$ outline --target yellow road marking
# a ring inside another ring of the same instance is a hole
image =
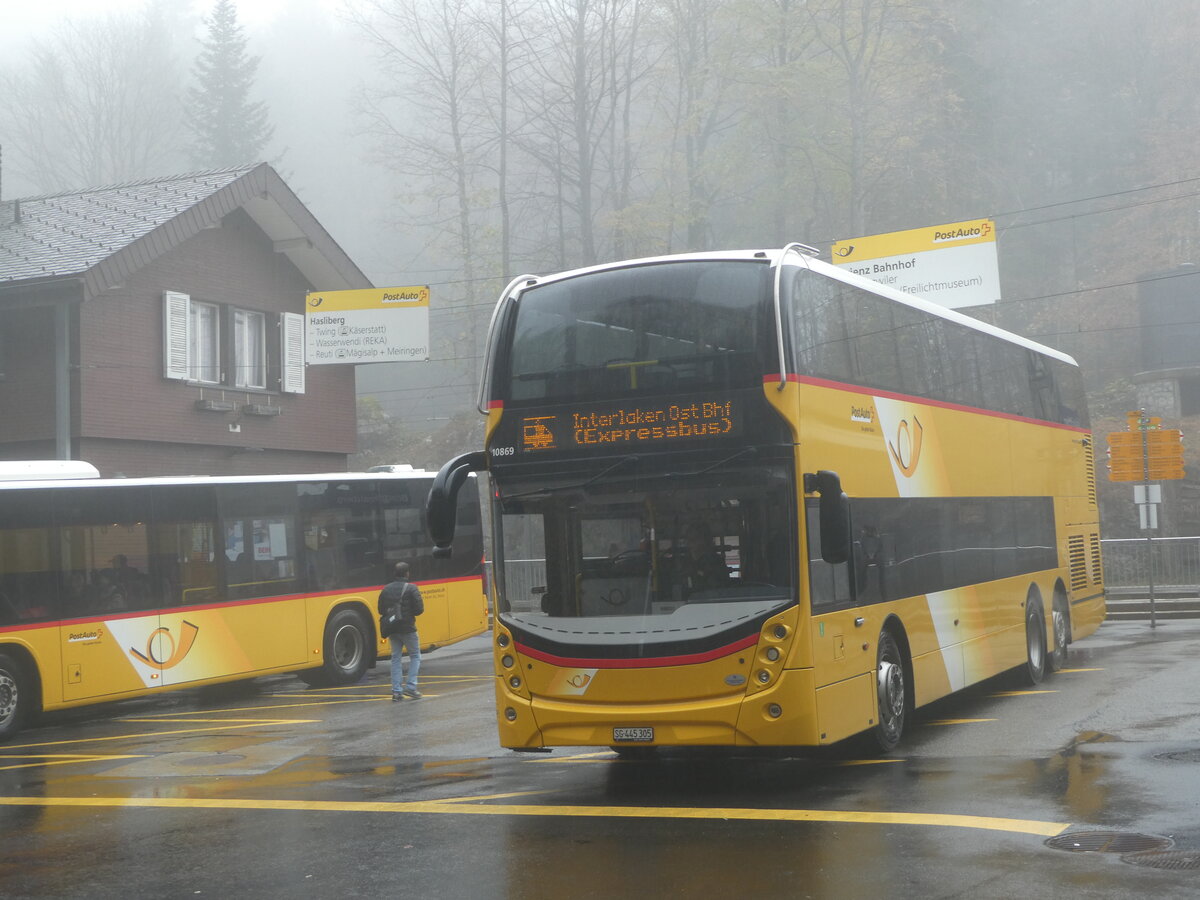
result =
[[[426,769],[448,766],[454,766],[468,764],[489,762],[489,758],[484,757],[472,758],[455,760],[435,761],[424,763],[422,767]]]
[[[35,759],[40,761],[13,765],[0,765],[0,771],[32,767],[42,767],[75,763],[95,762],[141,758],[147,758],[147,755],[106,755],[84,754],[0,754],[0,761],[11,759]]]
[[[1050,837],[1063,833],[1070,823],[946,814],[844,811],[840,810],[661,807],[468,805],[455,801],[376,802],[271,800],[157,797],[0,797],[0,806],[191,809],[327,812],[379,812],[398,813],[581,818],[607,818],[720,820],[910,825],[988,830]]]
[[[924,724],[939,726],[966,724],[984,723],[998,721],[993,718],[960,718],[958,719],[947,719],[931,720]]]
[[[1088,672],[1104,671],[1104,668],[1100,667],[1096,667],[1094,668],[1066,668],[1058,670],[1058,674],[1068,674]]]
[[[202,721],[229,723],[210,727],[127,734],[13,745],[6,745],[5,750],[25,749],[60,746],[122,740],[134,740],[144,738],[154,738],[171,735],[189,734],[283,725],[312,724],[321,720],[291,719],[263,719],[259,720],[241,719],[233,719],[227,720],[214,718],[212,719],[188,719],[189,722]],[[138,721],[154,721],[169,722],[178,720],[168,718],[158,719],[138,719]]]
[[[528,763],[557,763],[590,762],[602,759],[605,761],[612,761],[615,756],[615,752],[610,750],[597,752],[580,754],[575,754],[568,756],[554,757],[548,756],[541,758],[527,760]]]
[[[513,797],[526,796],[540,794],[553,793],[553,791],[534,791],[529,791],[513,792],[488,795],[483,795],[469,796],[457,798],[445,798],[437,802],[449,804],[475,802],[486,800],[505,799]]]
[[[1013,697],[1057,693],[1057,690],[1016,690],[1012,691],[1004,691],[994,693],[988,696],[994,698]]]

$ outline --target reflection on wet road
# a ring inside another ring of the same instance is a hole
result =
[[[595,748],[515,755],[496,746],[488,645],[483,639],[427,656],[423,700],[391,703],[385,663],[357,686],[308,691],[292,678],[269,678],[248,687],[189,692],[55,716],[0,749],[0,892],[7,896],[92,897],[154,889],[163,896],[377,895],[396,886],[439,897],[612,897],[640,890],[676,896],[767,890],[786,896],[1002,896],[1058,890],[1090,896],[1192,896],[1195,878],[1184,871],[1125,865],[1116,853],[1071,853],[1046,846],[1047,837],[1102,830],[1161,836],[1177,851],[1200,848],[1200,737],[1193,731],[1200,700],[1180,688],[1200,676],[1200,628],[1182,624],[1150,634],[1143,624],[1108,625],[1073,652],[1072,665],[1031,692],[1000,679],[922,711],[905,743],[889,758],[859,758],[851,748],[768,756],[680,750],[633,762]]]

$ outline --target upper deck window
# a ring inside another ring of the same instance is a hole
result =
[[[772,344],[770,268],[762,261],[688,261],[644,265],[584,275],[527,289],[520,297],[513,325],[506,391],[502,375],[499,381],[500,399],[515,401],[565,400],[581,397],[609,397],[760,385]]]

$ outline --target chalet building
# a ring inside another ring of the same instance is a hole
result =
[[[370,282],[268,164],[0,202],[0,459],[69,458],[91,462],[105,475],[263,474],[343,471],[356,447],[355,377],[352,365],[305,367],[304,300],[309,291],[370,288]]]

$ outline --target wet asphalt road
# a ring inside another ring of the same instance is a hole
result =
[[[1068,668],[1029,693],[1010,678],[998,679],[919,712],[900,750],[884,759],[862,758],[851,748],[772,759],[700,752],[665,753],[650,761],[622,761],[606,750],[559,750],[547,755],[513,754],[495,743],[488,643],[483,637],[425,656],[421,702],[390,703],[385,661],[359,685],[335,690],[310,690],[293,677],[280,677],[58,714],[0,747],[0,897],[338,897],[419,896],[427,898],[780,897],[1195,897],[1200,889],[1200,623],[1171,622],[1152,631],[1146,623],[1111,623],[1074,648]],[[1136,865],[1115,849],[1162,842]],[[1106,850],[1076,853],[1046,845],[1065,836],[1067,844],[1104,845]]]

